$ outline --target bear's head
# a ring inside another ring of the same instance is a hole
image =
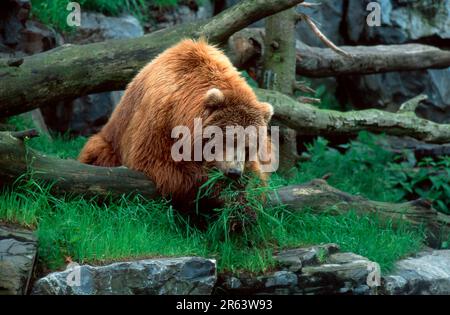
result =
[[[269,122],[273,114],[273,107],[268,103],[258,101],[254,93],[247,90],[225,89],[211,88],[206,93],[204,100],[204,118],[203,125],[204,135],[207,140],[203,145],[203,153],[212,153],[213,159],[206,157],[207,166],[217,168],[230,177],[238,179],[245,171],[257,169],[260,162],[265,163],[270,157],[271,143],[270,138],[267,134]],[[221,152],[216,152],[218,148]]]

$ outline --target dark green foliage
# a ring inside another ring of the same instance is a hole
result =
[[[402,193],[400,189],[392,188],[389,183],[389,179],[390,171],[388,167],[390,163],[394,161],[395,156],[391,153],[382,149],[376,142],[376,136],[365,132],[361,132],[357,140],[340,146],[343,152],[333,148],[328,147],[326,139],[319,138],[310,145],[307,145],[308,152],[304,155],[310,159],[306,162],[299,163],[298,169],[292,170],[288,179],[273,178],[283,184],[299,184],[316,178],[320,178],[327,174],[331,175],[327,181],[331,185],[339,189],[356,195],[360,194],[372,200],[385,201],[398,201]]]
[[[405,162],[398,164],[392,164],[389,180],[391,187],[400,188],[402,192],[398,200],[420,198],[432,201],[434,209],[450,215],[450,156],[443,156],[434,161],[432,158],[426,158],[419,162],[416,169],[412,168],[409,162]]]

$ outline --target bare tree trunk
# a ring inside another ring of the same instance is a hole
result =
[[[294,96],[294,90],[296,58],[295,41],[296,9],[292,8],[266,18],[265,26],[266,34],[264,40],[265,53],[263,59],[263,80],[262,84],[263,88],[277,91],[290,96]],[[297,163],[299,159],[297,148],[296,132],[275,119],[270,124],[280,126],[279,159],[279,171],[285,173],[294,167]]]

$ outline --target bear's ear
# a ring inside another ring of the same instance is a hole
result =
[[[263,106],[264,118],[266,120],[267,124],[271,119],[274,113],[274,111],[273,107],[270,103],[264,102],[259,103]]]
[[[221,105],[223,104],[225,98],[223,92],[220,90],[216,88],[210,88],[212,89],[208,90],[205,96],[205,104],[206,108],[213,110],[217,108]]]

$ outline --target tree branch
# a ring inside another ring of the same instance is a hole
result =
[[[304,0],[254,0],[250,1],[242,1],[236,5],[224,11],[215,17],[209,22],[198,29],[197,36],[206,36],[211,42],[218,43],[225,42],[230,36],[254,22],[266,17],[285,10],[303,2]]]
[[[303,45],[296,50],[300,57],[297,61],[297,74],[312,77],[323,77],[354,74],[370,74],[397,71],[402,71],[419,70],[433,68],[445,68],[450,66],[450,51],[440,49],[432,46],[417,44],[403,44],[399,45],[357,46],[342,46],[341,48],[350,54],[353,58],[348,58],[337,54],[329,48],[320,48]]]
[[[399,136],[408,136],[431,143],[446,143],[450,142],[450,124],[440,124],[424,119],[418,117],[414,114],[409,112],[405,113],[394,113],[373,109],[354,111],[342,112],[331,110],[324,110],[304,103],[300,103],[288,96],[278,92],[260,89],[256,89],[259,100],[271,103],[274,107],[275,113],[274,117],[287,126],[295,130],[300,134],[309,135],[352,135],[364,130],[376,133],[384,133]]]

